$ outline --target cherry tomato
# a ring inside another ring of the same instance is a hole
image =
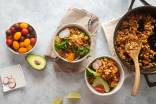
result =
[[[28,29],[24,28],[23,28],[21,32],[22,34],[22,35],[26,36],[29,32]]]
[[[21,32],[16,32],[14,35],[14,40],[19,40],[21,37]]]
[[[13,41],[13,47],[15,50],[19,49],[19,45],[18,41]]]
[[[33,29],[30,25],[28,28],[29,32],[33,32]]]
[[[16,29],[13,25],[10,29],[12,34],[16,32]]]
[[[17,31],[18,30],[20,29],[20,28],[18,23],[17,23],[13,25]]]
[[[26,53],[27,51],[27,49],[22,47],[23,48],[19,48],[18,52],[22,54],[22,53]]]
[[[32,47],[33,46],[29,45],[26,47],[28,51],[32,49]]]
[[[30,39],[31,45],[35,45],[36,41],[36,38],[32,38]]]
[[[21,29],[26,28],[29,26],[27,23],[20,23],[20,25],[19,25]]]
[[[13,41],[12,39],[7,39],[6,42],[8,46],[12,45]]]
[[[26,39],[24,40],[24,44],[27,48],[28,45],[30,45],[30,39]]]
[[[24,36],[20,36],[22,37],[18,40],[21,42],[22,42],[26,39],[25,38]]]
[[[33,38],[33,35],[31,34],[27,34],[27,36],[25,37],[29,38]]]
[[[12,39],[14,37],[11,35],[7,35],[6,38],[8,39]]]
[[[11,35],[11,30],[9,28],[6,32],[7,35]]]
[[[20,42],[20,47],[24,47],[24,42]]]
[[[96,91],[102,93],[106,92],[105,91],[104,86],[102,85],[97,85],[95,88]]]

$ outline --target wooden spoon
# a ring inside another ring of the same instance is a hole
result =
[[[138,59],[139,54],[141,49],[142,43],[138,41],[129,41],[125,46],[126,51],[132,59],[134,63],[135,67],[135,79],[133,87],[131,93],[132,96],[136,96],[137,93],[140,86],[140,69]]]

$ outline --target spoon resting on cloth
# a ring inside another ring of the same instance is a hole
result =
[[[130,41],[125,45],[125,49],[126,51],[133,61],[135,66],[135,78],[133,86],[131,93],[132,96],[136,96],[137,93],[140,86],[140,70],[138,58],[139,54],[141,49],[142,43],[138,41]]]

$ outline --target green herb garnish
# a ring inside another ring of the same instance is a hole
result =
[[[88,72],[87,73],[88,75],[87,76],[93,75],[94,77],[100,76],[98,73],[89,68],[87,68],[87,70]],[[90,73],[90,74],[89,74]]]
[[[69,41],[66,39],[65,39],[61,42],[57,42],[55,43],[55,47],[56,51],[63,50],[67,50],[68,44],[69,46]]]
[[[79,56],[80,55],[82,57],[89,53],[90,49],[88,46],[84,46],[86,47],[78,47],[78,48],[77,52]]]

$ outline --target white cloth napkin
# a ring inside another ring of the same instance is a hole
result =
[[[114,19],[108,22],[104,23],[102,23],[102,27],[104,31],[108,46],[112,56],[114,57],[112,58],[114,58],[120,62],[124,70],[125,74],[125,79],[131,76],[132,74],[133,76],[132,71],[128,70],[127,69],[121,62],[118,58],[115,52],[113,41],[114,31],[117,24],[120,19],[121,18],[117,18],[115,19]]]

